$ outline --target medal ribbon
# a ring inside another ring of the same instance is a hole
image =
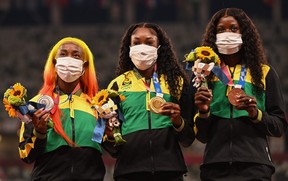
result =
[[[232,86],[234,85],[233,81],[230,74],[229,73],[228,69],[225,63],[223,61],[221,64],[221,68],[224,73],[227,77],[229,81],[228,81],[227,85]]]
[[[247,73],[246,69],[244,65],[241,66],[240,77],[237,85],[234,84],[230,74],[229,73],[227,66],[226,67],[225,63],[221,63],[221,68],[222,70],[229,80],[230,81],[226,84],[230,86],[227,89],[227,94],[226,92],[227,96],[230,91],[231,91],[232,87],[240,88],[244,88],[245,82],[246,73]]]
[[[244,87],[245,83],[245,79],[247,71],[246,70],[245,66],[243,65],[242,64],[241,69],[240,76],[238,84],[239,85],[242,87]],[[223,64],[225,63],[221,64],[221,68],[222,70],[229,80],[229,83],[228,81],[227,85],[232,86],[237,86],[235,85],[234,84],[230,74],[229,73],[227,68],[225,64]]]
[[[72,95],[77,92],[80,88],[80,83],[78,83],[76,87],[74,89],[68,96],[66,100],[60,103],[59,104],[60,96],[60,92],[59,87],[57,84],[56,89],[57,95],[55,99],[54,100],[54,104],[57,105],[63,104],[64,103],[70,99],[71,99]],[[56,107],[57,106],[54,106],[52,110],[50,111],[53,115],[54,114]]]
[[[156,95],[157,96],[163,97],[162,91],[160,85],[158,77],[158,76],[157,72],[156,74],[157,66],[155,63],[154,70],[152,80],[153,80],[153,84],[155,89]],[[145,81],[142,80],[146,88],[149,92],[154,92]]]
[[[247,71],[244,65],[242,65],[240,74],[240,78],[238,84],[242,87],[240,88],[244,88],[245,84],[245,79]]]

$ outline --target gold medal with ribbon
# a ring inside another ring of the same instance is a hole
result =
[[[162,104],[166,102],[165,99],[159,96],[155,96],[157,97],[152,97],[154,98],[150,99],[149,103],[149,107],[151,111],[157,114],[158,114]]]

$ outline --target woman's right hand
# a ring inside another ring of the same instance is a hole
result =
[[[48,112],[43,108],[41,108],[34,112],[32,118],[32,122],[34,126],[35,131],[42,134],[46,134],[47,132],[47,122],[49,121],[50,117],[50,112]]]
[[[212,93],[211,89],[209,89],[206,87],[199,87],[197,90],[197,91],[194,96],[195,101],[195,105],[196,105],[200,113],[201,112],[208,112],[209,110],[210,105],[212,98]]]

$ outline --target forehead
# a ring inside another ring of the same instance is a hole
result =
[[[81,48],[79,45],[78,45],[72,42],[68,42],[63,44],[59,47],[59,51],[65,51],[63,50],[70,51],[74,51],[83,52],[82,46]]]
[[[132,38],[142,37],[146,37],[157,38],[157,34],[153,29],[149,28],[142,27],[140,28],[135,29],[133,33],[132,34]]]
[[[225,16],[223,17],[222,17],[219,19],[218,26],[220,25],[235,24],[239,25],[237,20],[232,16]]]

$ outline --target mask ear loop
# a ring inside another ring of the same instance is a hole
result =
[[[85,72],[85,69],[83,69],[81,76],[83,76]]]
[[[88,61],[84,61],[82,65],[82,70],[83,68],[81,76],[83,76],[87,67],[85,64],[87,63],[88,65]]]

